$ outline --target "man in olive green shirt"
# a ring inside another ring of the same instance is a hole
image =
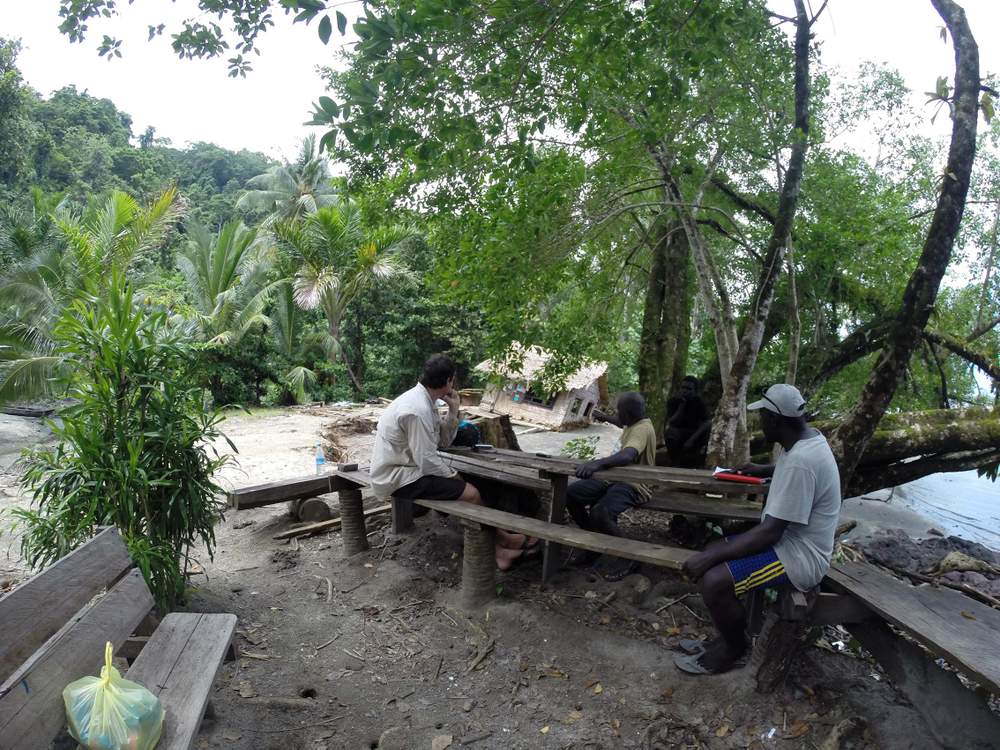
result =
[[[580,528],[616,536],[622,536],[617,520],[620,514],[629,508],[640,506],[649,500],[651,493],[649,488],[639,483],[608,482],[592,478],[593,474],[602,470],[636,464],[650,466],[655,466],[656,434],[651,421],[646,417],[644,400],[640,393],[628,392],[619,396],[617,420],[595,411],[595,420],[612,423],[623,428],[619,450],[609,456],[584,463],[577,467],[576,475],[579,479],[569,485],[567,492],[567,510]],[[607,580],[620,580],[636,570],[638,566],[635,562],[607,556],[597,568]],[[579,564],[592,564],[599,555],[576,550],[575,561]]]

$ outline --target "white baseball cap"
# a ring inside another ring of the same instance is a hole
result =
[[[766,409],[781,416],[790,417],[800,417],[805,415],[805,400],[797,388],[788,384],[774,384],[767,389],[762,399],[747,405],[748,410]]]

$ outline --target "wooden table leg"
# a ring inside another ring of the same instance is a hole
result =
[[[342,524],[341,525],[343,545],[345,556],[350,556],[368,549],[368,545],[363,510],[362,492],[357,489],[345,489],[338,492]]]
[[[565,511],[568,477],[564,475],[549,475],[552,489],[552,497],[547,520],[551,523],[565,524]],[[562,546],[550,541],[545,542],[542,577],[543,582],[547,582],[558,570],[561,565],[563,557],[563,550]]]

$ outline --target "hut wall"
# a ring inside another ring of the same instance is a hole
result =
[[[490,384],[486,388],[480,406],[493,412],[501,414],[507,414],[516,419],[544,425],[556,429],[586,424],[591,421],[591,412],[598,399],[598,390],[596,382],[585,388],[560,392],[551,408],[525,401],[514,401],[512,391]],[[575,404],[577,409],[573,410]]]

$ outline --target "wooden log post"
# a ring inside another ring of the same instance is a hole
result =
[[[477,609],[495,597],[495,572],[496,568],[495,551],[495,529],[472,521],[463,520],[464,538],[462,581],[462,607],[467,610]]]
[[[807,594],[794,589],[781,589],[777,603],[765,616],[760,632],[753,649],[751,661],[758,692],[766,694],[772,693],[784,683],[795,659],[807,641],[812,626],[808,621],[808,614],[818,594],[818,589]]]
[[[363,509],[362,494],[359,489],[343,489],[338,492],[341,516],[342,537],[345,556],[351,556],[369,549],[367,540]]]
[[[547,520],[551,523],[565,524],[565,512],[568,476],[559,474],[544,474],[551,480],[551,501]],[[558,570],[562,562],[563,554],[562,546],[550,541],[545,541],[542,575],[543,583],[548,582]]]
[[[316,523],[332,519],[332,512],[328,504],[322,498],[316,498],[309,498],[298,501],[297,515],[297,519],[302,522],[309,523]]]
[[[413,520],[414,514],[412,501],[393,497],[391,500],[392,533],[397,534],[401,534],[413,528]]]

